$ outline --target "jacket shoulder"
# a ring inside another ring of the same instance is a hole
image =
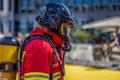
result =
[[[52,48],[50,44],[46,41],[39,39],[35,39],[31,41],[26,45],[24,50],[26,51],[29,50],[33,50],[33,49],[37,50],[41,51],[39,50],[44,49],[51,52],[52,50]]]

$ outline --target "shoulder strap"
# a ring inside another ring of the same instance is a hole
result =
[[[50,38],[44,35],[40,35],[36,34],[37,35],[32,35],[26,38],[23,42],[21,46],[24,50],[24,47],[31,41],[35,39],[40,39],[45,41],[49,43],[51,46],[52,48],[52,44],[50,42]]]

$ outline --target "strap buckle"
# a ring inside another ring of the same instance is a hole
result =
[[[9,62],[2,62],[4,63],[0,63],[0,72],[12,72],[13,70],[13,63]]]

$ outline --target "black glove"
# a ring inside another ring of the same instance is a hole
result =
[[[71,50],[72,46],[70,43],[71,42],[66,42],[68,43],[65,43],[63,48],[62,49],[62,50],[67,52]]]

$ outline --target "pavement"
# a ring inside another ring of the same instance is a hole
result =
[[[81,65],[83,66],[76,64],[78,65],[72,64],[65,64],[65,72],[66,70],[65,80],[120,80],[120,70],[116,70],[103,68],[91,67],[85,66]]]

